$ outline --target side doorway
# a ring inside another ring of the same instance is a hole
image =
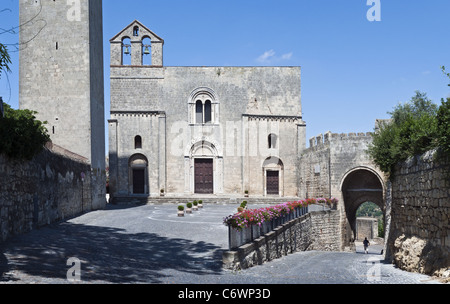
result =
[[[129,163],[129,181],[128,188],[130,194],[139,195],[146,195],[150,194],[149,189],[148,164],[148,160],[144,155],[140,154],[135,154],[130,158]]]
[[[278,171],[266,171],[266,183],[267,195],[279,195],[280,193],[279,188],[280,190],[279,183],[280,185],[280,180],[279,175],[280,177],[280,172]]]

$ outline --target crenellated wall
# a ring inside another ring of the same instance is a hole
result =
[[[385,176],[372,161],[366,151],[372,141],[372,133],[349,133],[340,134],[328,132],[309,139],[310,147],[303,151],[299,158],[299,177],[298,192],[300,197],[335,197],[339,199],[338,209],[341,215],[341,221],[340,232],[342,236],[342,245],[341,250],[352,250],[356,231],[356,210],[364,201],[371,201],[377,204],[383,210],[384,184]]]
[[[376,170],[375,166],[366,153],[369,144],[372,140],[371,133],[344,133],[340,134],[328,132],[309,139],[310,146],[300,156],[300,172],[299,197],[340,197],[340,188],[344,175],[352,169],[356,167],[366,166]]]

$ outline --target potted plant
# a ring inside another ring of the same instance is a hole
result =
[[[178,208],[178,217],[184,217],[184,207],[183,205],[179,205]]]
[[[249,192],[250,191],[246,190],[245,190],[244,194],[245,192],[245,197],[249,197]]]
[[[202,200],[199,200],[198,202],[198,206],[199,208],[203,208],[203,205]]]
[[[164,196],[164,189],[161,189],[160,192],[160,196]]]
[[[238,208],[238,212],[242,212],[246,209],[247,205],[247,201],[243,201]]]
[[[193,210],[196,211],[198,210],[198,201],[195,200],[193,203]]]
[[[189,202],[185,205],[187,206],[186,213],[190,213],[188,214],[192,213],[192,203]]]

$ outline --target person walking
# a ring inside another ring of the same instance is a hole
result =
[[[368,254],[368,247],[370,246],[370,242],[367,240],[367,236],[363,242],[365,255],[366,254]]]

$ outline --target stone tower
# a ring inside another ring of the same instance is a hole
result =
[[[102,26],[102,0],[20,0],[20,73],[19,98],[20,108],[38,111],[37,118],[47,122],[47,127],[53,143],[82,156],[89,160],[94,171],[105,172],[105,139],[103,59]]]

